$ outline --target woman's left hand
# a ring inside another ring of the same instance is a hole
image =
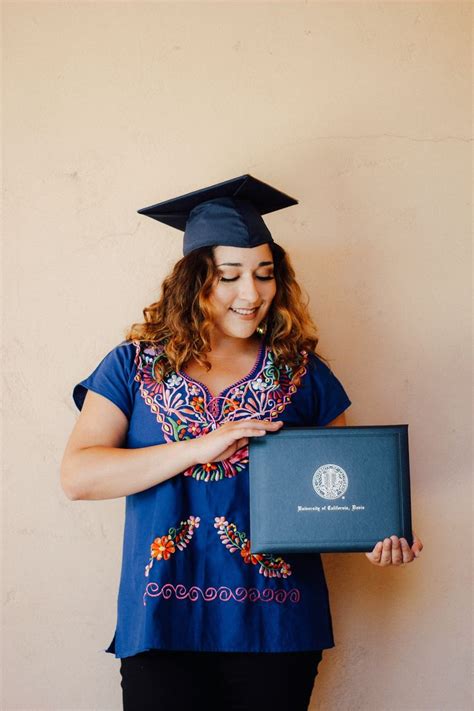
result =
[[[413,546],[410,548],[405,538],[399,538],[395,535],[378,542],[372,551],[365,554],[371,563],[378,566],[383,566],[394,565],[398,566],[413,561],[415,557],[419,557],[423,546],[422,542],[413,531]]]

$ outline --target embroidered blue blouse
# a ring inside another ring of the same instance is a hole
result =
[[[154,648],[168,650],[272,652],[315,650],[334,647],[328,592],[320,554],[277,555],[252,555],[249,534],[248,445],[224,461],[198,464],[169,479],[146,490],[127,496],[115,635],[105,651],[121,658]],[[110,351],[91,374],[74,387],[73,399],[80,410],[88,388],[109,399],[122,410],[130,422],[125,447],[138,448],[187,439],[205,434],[226,421],[243,418],[282,419],[285,426],[326,425],[352,404],[342,385],[330,369],[314,353],[302,351],[303,361],[296,369],[277,366],[269,346],[262,340],[255,365],[247,376],[213,397],[206,386],[183,372],[175,370],[159,383],[152,374],[155,361],[164,356],[162,345],[151,347],[137,341],[124,341]]]

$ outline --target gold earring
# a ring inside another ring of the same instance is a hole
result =
[[[259,335],[263,336],[265,334],[267,325],[266,323],[262,324],[264,325],[260,324],[256,327],[256,331]]]

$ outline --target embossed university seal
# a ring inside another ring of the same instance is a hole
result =
[[[314,473],[312,481],[313,487],[316,493],[323,498],[332,500],[339,498],[344,495],[348,487],[348,476],[343,468],[336,464],[326,464],[319,467]]]

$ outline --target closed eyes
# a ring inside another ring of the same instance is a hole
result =
[[[240,277],[229,278],[225,278],[221,276],[219,281],[228,282],[232,282],[238,279]],[[263,281],[270,280],[274,279],[274,276],[268,276],[264,277],[260,276],[257,276],[256,278]]]

